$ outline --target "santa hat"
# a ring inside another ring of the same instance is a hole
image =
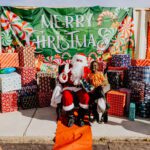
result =
[[[87,59],[86,55],[83,53],[78,53],[74,55],[77,57],[78,57],[82,58]]]

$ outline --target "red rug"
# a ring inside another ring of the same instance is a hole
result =
[[[57,126],[55,141],[55,146],[54,144],[53,150],[92,150],[92,136],[91,127],[88,125],[86,125],[82,127],[76,126],[78,125],[73,125],[72,127],[68,127],[63,124],[61,120],[63,120],[62,119],[58,121]]]

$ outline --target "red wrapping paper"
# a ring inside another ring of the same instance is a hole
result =
[[[18,68],[18,73],[21,74],[21,78],[22,86],[31,86],[36,84],[36,69],[32,67],[22,67]]]
[[[129,68],[125,67],[113,67],[109,66],[108,69],[109,70],[127,70]]]
[[[52,92],[47,93],[43,92],[38,92],[38,103],[39,107],[49,107],[50,105],[52,94]]]
[[[4,112],[2,113],[7,112],[11,112],[19,110],[18,109],[17,103],[18,99],[18,95],[16,91],[14,91],[12,92],[1,93],[0,96],[0,102],[1,112]]]
[[[126,100],[126,94],[121,92],[111,90],[111,92],[110,90],[107,94],[107,101],[110,105],[110,107],[108,111],[108,114],[118,116],[124,116],[124,112]]]
[[[55,78],[52,78],[52,74],[48,73],[38,72],[37,75],[37,80],[38,88],[40,92],[44,92],[48,93],[52,91],[54,89],[55,85]]]
[[[35,67],[35,63],[34,50],[35,50],[34,47],[28,46],[24,47],[18,47],[17,50],[19,54],[19,66],[22,67]]]

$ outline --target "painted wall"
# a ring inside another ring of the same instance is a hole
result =
[[[47,7],[76,7],[93,6],[98,5],[102,6],[113,7],[133,7],[142,8],[140,7],[146,8],[150,7],[150,0],[0,0],[0,5],[5,6],[26,6]]]

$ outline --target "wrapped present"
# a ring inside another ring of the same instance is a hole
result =
[[[131,83],[129,83],[131,91],[132,90],[139,90],[143,91],[144,94],[145,84],[146,83],[139,81],[131,81]]]
[[[43,92],[38,92],[38,103],[39,107],[49,107],[50,105],[52,94],[52,92],[47,93]]]
[[[123,71],[116,71],[112,70],[110,71],[111,70],[107,71],[107,73],[108,81],[112,89],[118,89],[123,86]]]
[[[52,78],[57,78],[58,76],[58,65],[53,64],[49,64],[47,67],[46,73],[48,73],[52,75]]]
[[[19,66],[22,67],[35,67],[35,61],[34,52],[35,48],[30,46],[25,46],[27,47],[17,47],[17,51],[19,55]]]
[[[141,71],[141,75],[140,78],[141,76],[141,81],[142,81],[146,83],[150,83],[150,66],[146,66],[148,67],[142,67]]]
[[[37,75],[37,81],[39,92],[50,92],[55,88],[56,82],[55,84],[56,80],[56,79],[52,77],[54,76],[50,73],[38,72]]]
[[[36,108],[37,106],[37,85],[32,85],[34,86],[28,86],[24,87],[20,90],[18,92],[19,99],[18,100],[18,105],[22,107],[24,109]]]
[[[144,101],[144,95],[143,91],[138,90],[140,91],[134,90],[132,90],[131,93],[131,101],[134,102],[140,101]]]
[[[126,94],[126,98],[125,111],[127,115],[129,112],[130,102],[131,94],[131,90],[126,88],[120,88],[119,91],[125,93]]]
[[[150,83],[150,66],[142,67],[131,66],[130,68],[129,66],[128,75],[129,81],[133,80],[142,81],[146,83]]]
[[[149,83],[145,84],[145,88],[144,95],[145,99],[150,99],[150,83],[148,84]]]
[[[137,116],[139,116],[143,118],[150,118],[150,99],[145,99],[145,100],[141,102],[137,102],[136,105],[136,112]]]
[[[144,97],[145,83],[138,81],[131,81],[131,83],[129,83],[131,91],[131,100],[134,101],[144,101]]]
[[[129,80],[128,77],[128,68],[126,67],[113,67],[109,66],[108,69],[110,71],[116,71],[120,72],[122,85],[123,87],[127,87],[128,81]]]
[[[18,53],[1,53],[0,56],[0,70],[1,68],[12,67],[18,67],[19,66],[19,62]]]
[[[107,101],[110,105],[110,107],[108,111],[109,114],[112,115],[120,116],[124,116],[124,112],[126,101],[126,94],[118,91],[114,91],[112,90],[108,92],[106,96],[107,97]]]
[[[127,67],[131,65],[131,59],[129,54],[115,54],[117,55],[112,55],[112,66],[117,67]]]
[[[22,87],[22,89],[18,91],[18,96],[31,96],[36,94],[37,92],[37,85],[34,85],[30,86]]]
[[[123,70],[125,71],[129,68],[125,67],[114,67],[110,66],[109,65],[108,70]]]
[[[18,97],[17,92],[15,91],[12,92],[0,93],[0,106],[1,112],[11,112],[19,110],[18,109],[17,103]]]
[[[131,65],[134,66],[150,66],[150,59],[132,59],[131,61]]]
[[[132,80],[136,80],[141,81],[140,78],[141,80],[140,75],[140,71],[138,67],[132,67],[134,66],[130,67],[129,66],[128,73],[128,78],[131,83]]]
[[[18,73],[14,72],[13,73],[7,74],[0,74],[0,90],[2,93],[16,90],[20,90],[21,88],[21,77]]]
[[[23,86],[29,86],[37,84],[36,83],[36,69],[32,67],[20,67],[16,70],[18,70],[18,72],[21,76],[22,87]]]
[[[35,93],[34,95],[30,95],[22,96],[19,97],[20,105],[23,109],[26,109],[37,108],[38,105],[37,96]]]

